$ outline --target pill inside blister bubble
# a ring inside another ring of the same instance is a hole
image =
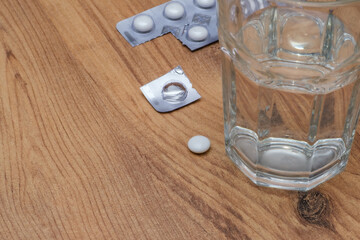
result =
[[[214,6],[216,2],[216,0],[195,0],[195,2],[199,7],[204,8],[210,8]]]
[[[133,27],[137,32],[144,33],[150,32],[154,27],[154,23],[153,19],[149,16],[144,14],[141,14],[134,18],[133,23]]]
[[[192,51],[193,51],[208,45],[218,40],[218,35],[216,9],[216,0],[171,0],[169,1],[131,17],[123,20],[116,24],[116,28],[129,43],[134,47],[154,39],[165,34],[170,33],[172,34]],[[203,26],[207,29],[200,34],[200,38],[198,34],[190,33],[191,39],[188,34],[189,26],[195,26],[193,25]]]
[[[173,82],[166,84],[163,88],[162,92],[162,96],[165,101],[172,103],[177,103],[185,100],[187,96],[187,91],[183,84],[182,84],[178,82]]]
[[[183,5],[181,3],[177,2],[169,2],[171,3],[167,4],[164,10],[164,14],[168,19],[175,20],[181,19],[184,15],[185,13],[185,9]]]
[[[194,27],[190,27],[190,29],[188,31],[188,38],[193,41],[198,42],[200,42],[206,40],[209,34],[207,28],[202,26],[192,26]]]

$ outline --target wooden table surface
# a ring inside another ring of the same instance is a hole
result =
[[[170,34],[133,48],[129,45],[115,29],[116,22],[165,2],[167,0],[86,0],[0,0],[0,239],[253,239],[356,239],[360,237],[360,139],[358,130],[347,168],[343,173],[324,184],[307,193],[257,187],[240,172],[225,154],[223,135],[222,95],[219,43],[214,44],[192,53]],[[169,71],[180,64],[203,99],[169,114],[158,114],[146,100],[138,88]],[[198,134],[209,136],[212,142],[211,150],[203,155],[194,155],[187,148],[187,139]]]

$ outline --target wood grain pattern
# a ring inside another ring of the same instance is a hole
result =
[[[165,2],[158,0],[145,1],[133,0],[82,1],[78,0],[1,0],[0,8],[0,239],[356,239],[360,234],[360,146],[358,130],[349,164],[343,173],[307,194],[256,187],[248,180],[225,155],[223,139],[222,95],[220,75],[220,56],[219,45],[215,44],[192,53],[169,34],[132,49],[114,28],[118,21]],[[168,114],[158,114],[144,98],[138,87],[164,74],[180,64],[202,97],[200,101]],[[192,155],[186,148],[187,139],[196,134],[204,134],[212,139],[212,148],[206,155]]]

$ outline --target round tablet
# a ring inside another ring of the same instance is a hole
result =
[[[188,32],[188,36],[190,40],[198,42],[203,41],[208,37],[208,31],[205,27],[201,26],[195,26],[191,28],[190,28]]]
[[[150,16],[146,15],[140,15],[136,17],[135,17],[133,21],[133,26],[135,30],[141,33],[145,33],[150,31],[152,30],[154,26],[154,22],[152,18]]]
[[[164,16],[172,20],[176,20],[181,18],[183,17],[185,13],[185,9],[184,9],[183,5],[177,2],[174,2],[167,4],[164,10]]]
[[[207,137],[199,135],[191,138],[188,142],[188,148],[194,153],[195,153],[199,154],[204,153],[209,150],[210,146],[210,141]]]
[[[217,0],[195,0],[196,3],[199,7],[204,8],[210,8],[214,6],[216,1]]]

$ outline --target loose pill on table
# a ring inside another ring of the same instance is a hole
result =
[[[196,42],[200,42],[205,40],[208,36],[208,31],[205,27],[201,26],[194,26],[189,29],[188,34],[189,39]]]
[[[199,154],[204,153],[209,150],[210,146],[210,141],[207,137],[199,135],[191,138],[188,142],[188,148],[194,153],[195,153]]]
[[[150,31],[152,30],[154,26],[154,22],[152,18],[150,16],[143,14],[145,15],[140,15],[134,18],[133,22],[133,26],[135,30],[141,33],[145,33]]]
[[[164,16],[172,20],[176,20],[181,18],[184,16],[185,12],[184,6],[181,4],[177,2],[174,2],[167,4],[164,10]]]
[[[214,6],[215,4],[215,0],[197,0],[195,1],[198,6],[202,8],[209,8]]]

